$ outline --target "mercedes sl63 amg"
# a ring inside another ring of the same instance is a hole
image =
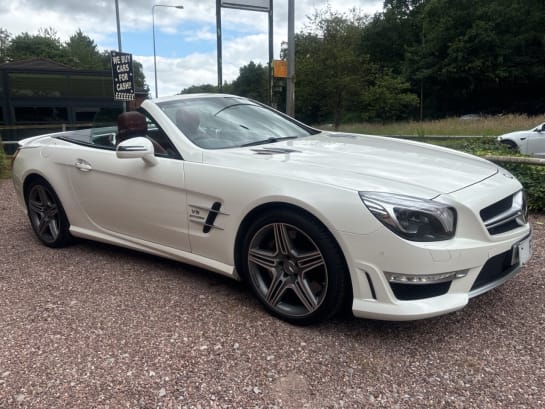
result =
[[[13,164],[13,179],[18,198],[38,239],[49,247],[61,247],[77,237],[121,246],[199,266],[248,283],[253,293],[270,313],[289,322],[302,325],[323,321],[350,305],[354,316],[385,320],[415,320],[460,310],[471,298],[495,288],[514,276],[530,256],[531,228],[527,219],[527,206],[523,187],[509,172],[486,160],[444,148],[386,137],[318,131],[255,101],[225,94],[199,94],[146,100],[138,110],[120,114],[115,126],[63,132],[22,139]]]

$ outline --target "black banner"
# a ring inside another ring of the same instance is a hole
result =
[[[135,91],[132,58],[132,54],[119,52],[115,51],[111,51],[112,76],[113,80],[113,86],[114,100],[129,101],[134,100],[135,96]]]

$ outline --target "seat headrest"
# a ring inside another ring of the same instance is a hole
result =
[[[136,136],[143,136],[147,134],[147,123],[146,119],[144,115],[138,112],[134,111],[124,112],[118,116],[118,131],[116,141],[118,143],[123,140]]]

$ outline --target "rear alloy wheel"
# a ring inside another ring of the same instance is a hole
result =
[[[28,215],[33,229],[38,238],[46,245],[50,247],[61,247],[67,244],[71,238],[69,231],[69,224],[63,208],[57,196],[51,186],[43,180],[36,180],[28,187],[26,200]]]
[[[245,256],[243,273],[257,297],[272,314],[294,324],[305,325],[314,323],[327,319],[339,311],[347,294],[347,272],[343,256],[334,239],[324,226],[305,215],[287,211],[280,210],[270,212],[257,220],[248,231],[244,243]]]

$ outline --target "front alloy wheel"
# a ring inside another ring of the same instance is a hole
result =
[[[288,212],[278,212],[278,215],[270,214],[257,221],[247,234],[245,275],[258,298],[270,312],[289,322],[297,324],[309,324],[328,318],[339,310],[345,296],[347,275],[344,260],[334,240],[326,229],[319,223],[306,217]]]
[[[26,201],[28,214],[33,229],[38,238],[46,245],[50,247],[60,247],[66,244],[70,240],[69,225],[65,213],[59,200],[52,188],[46,181],[36,181],[29,187]]]

